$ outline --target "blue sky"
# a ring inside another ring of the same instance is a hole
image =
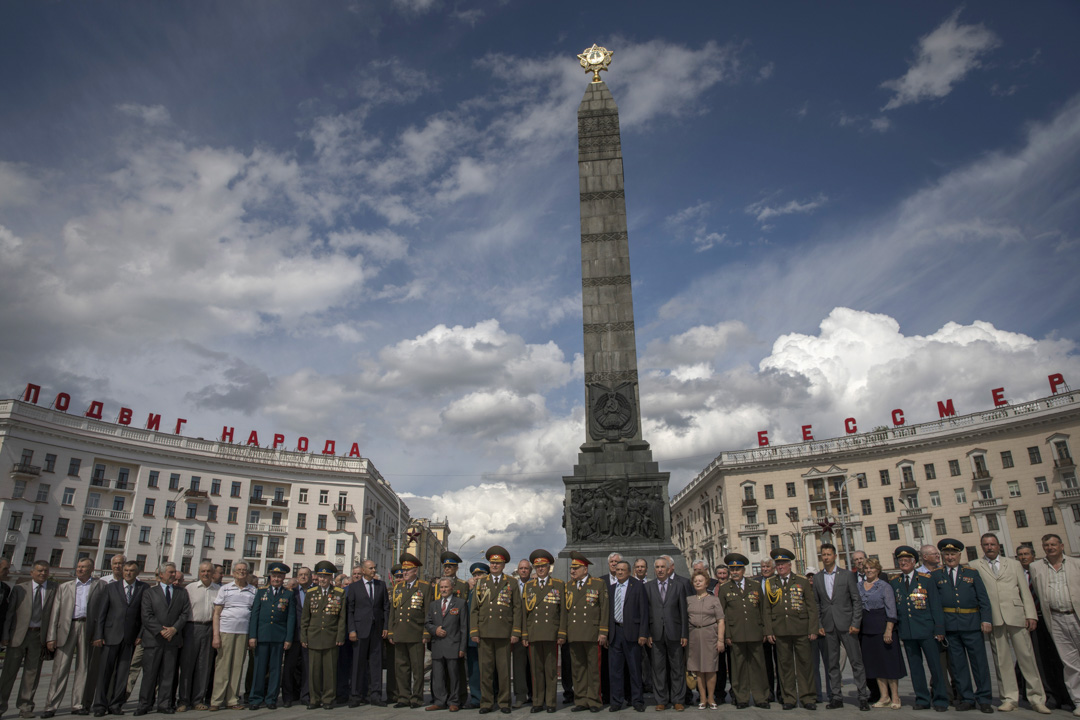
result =
[[[448,516],[459,540],[502,541],[519,557],[539,545],[560,550],[561,481],[584,437],[575,111],[589,80],[574,56],[596,41],[616,52],[606,82],[620,104],[645,434],[677,490],[721,450],[752,446],[763,428],[776,443],[797,441],[801,424],[813,423],[817,437],[839,436],[849,415],[869,430],[900,405],[911,422],[933,419],[937,400],[952,397],[961,413],[990,407],[990,388],[1004,386],[1011,401],[1046,395],[1051,372],[1078,383],[1078,176],[1080,172],[1080,51],[1074,41],[1080,10],[1075,3],[634,3],[619,5],[399,0],[375,3],[6,3],[0,13],[0,379],[10,398],[29,382],[72,394],[75,407],[100,399],[113,417],[121,406],[188,418],[188,433],[213,438],[225,424],[247,431],[359,444],[419,514]]]

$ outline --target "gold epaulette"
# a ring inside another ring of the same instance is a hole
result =
[[[921,572],[917,571],[916,574],[921,577],[928,578],[932,577],[929,573],[925,572]]]

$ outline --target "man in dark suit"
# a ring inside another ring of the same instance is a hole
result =
[[[665,556],[657,559],[654,564],[655,580],[645,585],[649,605],[650,621],[648,645],[651,649],[652,669],[653,674],[652,685],[658,711],[673,705],[679,711],[683,710],[686,691],[684,650],[688,641],[687,593],[685,585],[673,578],[674,567],[671,559]]]
[[[11,589],[7,582],[10,570],[10,560],[5,557],[0,557],[0,632],[4,626]]]
[[[282,681],[282,696],[284,708],[290,708],[296,701],[306,706],[309,702],[308,679],[308,656],[307,649],[303,647],[300,641],[300,628],[303,606],[306,600],[306,596],[311,587],[312,577],[312,570],[305,566],[297,570],[297,584],[294,590],[295,601],[293,605],[295,615],[294,624],[295,628],[290,647],[285,651]]]
[[[432,694],[433,704],[426,710],[439,710],[448,707],[451,712],[458,712],[461,690],[460,659],[464,658],[469,638],[469,614],[465,601],[454,594],[455,578],[445,576],[439,579],[439,599],[431,601],[428,606],[425,627],[431,637],[432,681]]]
[[[386,705],[382,698],[382,641],[387,635],[387,615],[389,608],[389,598],[385,583],[375,577],[376,565],[373,560],[365,560],[361,565],[362,576],[360,581],[350,584],[346,592],[346,628],[353,652],[350,707],[354,708],[365,702],[375,705]]]
[[[147,585],[137,579],[139,570],[137,562],[129,561],[123,565],[123,580],[110,583],[104,593],[100,593],[97,605],[98,616],[94,626],[93,645],[102,649],[99,664],[99,675],[93,709],[95,717],[103,717],[107,711],[117,715],[122,714],[122,706],[126,693],[127,680],[134,648],[139,643],[142,624],[141,601]]]
[[[827,708],[835,709],[843,707],[840,652],[841,645],[845,650],[850,661],[859,699],[860,711],[870,709],[858,633],[862,623],[862,605],[855,575],[849,570],[836,566],[837,555],[835,546],[830,543],[823,543],[819,549],[824,569],[815,576],[813,588],[819,611],[819,642],[824,644],[827,671],[829,675],[831,696]]]
[[[173,700],[173,686],[178,656],[183,640],[182,630],[190,619],[191,609],[187,592],[182,588],[174,587],[176,568],[175,563],[164,563],[156,570],[157,583],[143,591],[141,601],[141,642],[143,649],[143,672],[138,708],[134,714],[138,717],[149,712],[156,705],[158,713],[169,714],[174,713]]]
[[[611,711],[616,711],[628,703],[624,693],[624,673],[628,674],[631,696],[629,700],[638,712],[644,711],[641,671],[641,647],[647,643],[650,633],[649,602],[644,584],[631,576],[631,564],[621,559],[616,565],[616,582],[609,590],[609,615],[611,619],[609,641],[609,669],[611,684]]]
[[[40,671],[46,650],[47,629],[58,584],[49,580],[50,566],[46,561],[37,560],[31,569],[31,579],[12,588],[3,629],[0,633],[0,644],[8,647],[0,678],[0,716],[7,710],[9,700],[19,669],[24,669],[17,701],[22,718],[33,717],[34,697],[40,677]]]

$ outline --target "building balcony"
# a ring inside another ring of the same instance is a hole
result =
[[[742,507],[756,507],[758,504],[756,498],[744,498],[742,501]]]
[[[826,502],[826,494],[823,492],[816,492],[809,495],[810,502]]]
[[[988,498],[984,499],[977,499],[972,502],[972,512],[997,512],[1006,510],[1007,506],[1002,498]]]
[[[273,550],[268,550],[266,554],[267,559],[272,559],[279,560],[284,558],[284,551],[281,549],[275,549]]]
[[[263,506],[267,505],[268,501],[266,497],[261,497],[251,496],[249,499],[250,504],[263,505]]]
[[[132,511],[127,511],[113,510],[105,508],[84,508],[84,517],[89,518],[109,521],[130,522],[132,518]]]
[[[195,490],[189,489],[185,491],[184,497],[187,501],[200,502],[206,501],[210,498],[208,492],[203,490]]]
[[[902,520],[916,520],[930,517],[930,509],[925,507],[908,507],[902,509],[900,514]]]
[[[988,470],[983,469],[981,470],[977,470],[973,472],[973,480],[978,481],[986,480],[990,480],[991,476]]]
[[[99,538],[92,537],[88,536],[81,536],[78,542],[78,547],[85,547],[96,548],[99,546],[100,542]]]
[[[262,551],[256,548],[248,548],[243,551],[242,557],[245,559],[260,559],[262,556]]]
[[[113,539],[106,539],[106,540],[104,545],[106,549],[121,550],[123,549],[125,544],[124,540],[112,538]]]
[[[339,503],[332,506],[332,513],[336,516],[349,516],[354,514],[353,504]]]
[[[1074,468],[1075,464],[1074,460],[1070,457],[1063,458],[1057,458],[1054,462],[1055,468]]]
[[[1056,490],[1054,494],[1055,500],[1080,500],[1080,488],[1068,488],[1061,490]]]
[[[829,491],[829,496],[830,500],[839,500],[841,493],[839,490]]]
[[[288,528],[285,524],[262,523],[246,523],[246,532],[250,534],[263,534],[288,535]]]
[[[18,463],[14,463],[11,471],[11,475],[16,478],[25,479],[31,479],[41,475],[41,467],[20,462]]]
[[[289,503],[290,502],[286,499],[279,500],[275,499],[270,501],[270,505],[274,507],[278,507],[287,508]]]
[[[906,480],[902,481],[900,485],[901,491],[911,491],[918,490],[918,485],[916,481],[912,480]]]
[[[739,532],[740,536],[749,535],[764,535],[767,531],[765,523],[747,523],[741,525]]]

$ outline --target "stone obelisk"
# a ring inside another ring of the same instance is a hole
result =
[[[661,471],[642,435],[629,252],[618,106],[598,72],[607,69],[612,53],[595,45],[578,56],[584,69],[594,74],[578,110],[579,167],[586,425],[586,434],[573,475],[565,476],[564,524],[568,545],[559,553],[558,570],[565,570],[571,550],[583,552],[594,562],[594,575],[607,573],[607,555],[617,550],[632,562],[639,555],[651,561],[663,553],[674,556],[677,570],[685,575],[686,563],[672,541],[668,490],[669,474]]]

